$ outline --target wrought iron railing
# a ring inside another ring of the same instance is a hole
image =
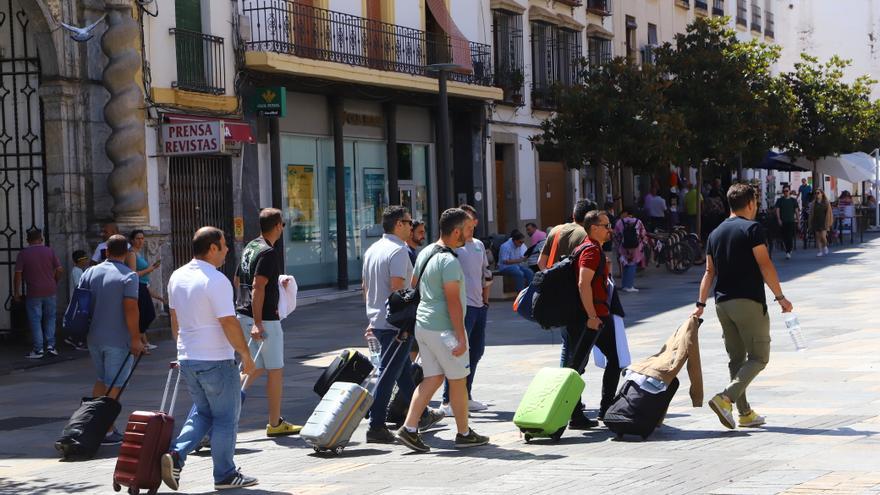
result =
[[[177,80],[172,82],[172,86],[180,89],[217,95],[225,94],[225,65],[224,38],[179,28],[170,28],[169,33],[175,37],[177,76]]]
[[[465,40],[455,40],[442,33],[433,33],[297,3],[291,0],[246,0],[242,11],[251,24],[251,40],[245,42],[247,50],[289,54],[294,56],[414,75],[427,75],[427,64],[452,62],[453,48]],[[449,73],[449,80],[485,86],[492,85],[492,53],[490,45],[468,42],[474,73]]]
[[[762,30],[762,14],[761,9],[757,4],[752,4],[751,29],[753,31],[760,33]]]
[[[587,10],[592,13],[597,14],[601,16],[610,16],[612,11],[611,0],[587,0]]]
[[[775,29],[774,14],[768,10],[765,14],[765,36],[773,38],[775,34],[774,29]]]

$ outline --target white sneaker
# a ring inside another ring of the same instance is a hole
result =
[[[626,287],[620,290],[624,291],[622,292],[631,293],[636,293],[640,290],[634,287]]]
[[[474,400],[470,399],[472,400],[469,400],[468,410],[471,412],[483,411],[489,408],[488,407],[487,405],[478,401]]]
[[[151,343],[148,343],[144,345],[144,348],[148,350],[152,350],[157,349],[158,346]]]
[[[451,405],[451,404],[446,403],[448,404],[441,404],[441,405],[438,409],[444,416],[449,417],[453,417],[454,415]]]
[[[826,246],[824,249],[824,254],[827,255],[829,254],[829,248]]]
[[[825,256],[824,255],[824,251],[819,251],[816,256],[819,257]]]
[[[791,259],[791,253],[786,253],[786,256],[785,256],[787,260]]]

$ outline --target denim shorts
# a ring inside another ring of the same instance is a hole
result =
[[[125,368],[116,380],[114,387],[119,387],[124,383],[130,373],[134,357],[129,359],[129,349],[105,345],[89,345],[89,350],[96,372],[97,380],[109,386],[122,366],[125,365]]]
[[[261,341],[255,340],[251,341],[249,347],[252,359],[254,359],[256,368],[269,370],[282,369],[284,366],[284,342],[282,325],[280,321],[271,321],[263,320],[263,325],[264,333],[263,346],[258,357],[257,352],[260,347]],[[254,323],[253,319],[245,315],[238,314],[237,317],[243,332],[246,343],[252,339],[250,333]]]

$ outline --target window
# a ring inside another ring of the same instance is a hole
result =
[[[637,63],[637,41],[636,34],[637,26],[635,18],[630,16],[626,16],[626,35],[625,39],[626,53],[626,57],[629,63]]]
[[[751,30],[760,33],[762,30],[762,14],[761,7],[759,7],[757,3],[753,2],[751,6],[752,11],[751,26]]]
[[[775,34],[775,28],[774,15],[772,11],[772,0],[766,0],[765,7],[765,35],[772,38]]]
[[[581,36],[580,32],[561,28],[547,23],[539,22],[531,22],[532,73],[532,103],[535,108],[555,108],[555,85],[569,86],[579,82],[579,63],[582,51]]]
[[[723,16],[724,14],[724,0],[713,0],[713,15],[719,16]]]
[[[520,103],[517,99],[521,98],[523,89],[524,79],[522,16],[501,10],[494,10],[493,15],[493,32],[495,67],[495,86],[502,88],[504,92],[504,101]]]
[[[648,44],[654,46],[658,45],[658,40],[657,27],[655,24],[649,23],[648,26]]]
[[[747,7],[746,0],[737,0],[736,24],[744,27],[748,27],[747,12]]]
[[[612,45],[611,40],[598,37],[590,37],[588,40],[588,48],[589,64],[593,69],[611,61],[612,57]]]

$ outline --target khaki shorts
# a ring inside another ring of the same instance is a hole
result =
[[[415,337],[419,347],[424,376],[428,377],[445,375],[448,380],[455,380],[465,378],[470,374],[469,352],[466,352],[457,357],[452,355],[451,351],[446,345],[441,338],[442,331],[429,330],[416,325],[415,330]]]

